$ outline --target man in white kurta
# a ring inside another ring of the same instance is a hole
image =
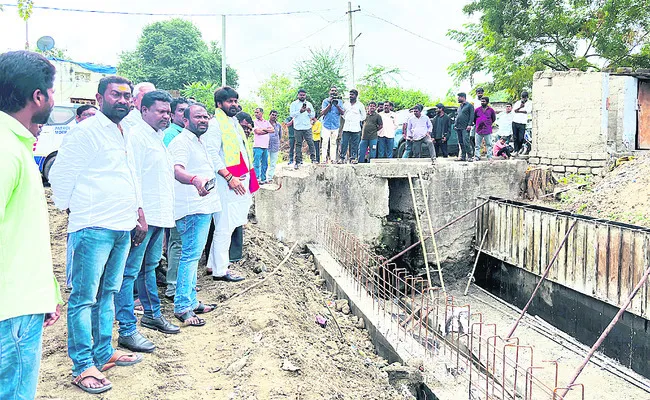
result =
[[[214,163],[217,174],[217,188],[222,204],[222,211],[213,215],[215,230],[208,260],[207,268],[212,270],[213,279],[231,282],[242,281],[243,277],[238,276],[229,270],[229,250],[233,231],[238,227],[246,224],[249,210],[252,203],[252,198],[250,180],[255,178],[251,170],[251,165],[245,145],[245,135],[235,115],[237,111],[236,107],[238,96],[234,90],[226,87],[218,90],[215,96],[217,106],[215,118],[211,120],[204,139],[208,152]],[[222,124],[232,124],[232,128],[237,134],[237,141],[243,163],[238,170],[248,171],[244,173],[229,172],[224,151],[223,134],[226,127]],[[239,180],[238,184],[233,180]]]

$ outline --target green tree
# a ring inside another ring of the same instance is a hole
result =
[[[310,49],[310,57],[297,63],[294,68],[297,77],[298,87],[306,90],[309,99],[313,104],[318,113],[323,100],[329,96],[329,90],[332,85],[338,86],[339,93],[343,92],[345,88],[344,58],[341,53],[330,48],[322,49]]]
[[[39,53],[46,57],[58,58],[63,59],[69,60],[70,59],[68,53],[67,55],[67,50],[55,47],[51,49],[46,51],[43,51],[37,48],[33,50],[34,52]]]
[[[17,5],[18,15],[19,13],[20,18],[24,20],[25,22],[28,21],[31,16],[33,12],[33,0],[18,0]]]
[[[258,88],[257,93],[261,100],[262,107],[265,111],[266,116],[272,110],[277,110],[279,114],[278,120],[284,120],[289,114],[289,108],[291,103],[296,97],[296,89],[292,83],[291,79],[287,76],[282,74],[272,74],[270,78],[261,83],[260,87]]]
[[[209,46],[203,41],[200,30],[189,21],[181,19],[174,19],[155,23],[145,26],[139,39],[135,51],[122,52],[118,66],[119,73],[135,82],[148,81],[154,83],[159,89],[180,89],[191,83],[200,82],[221,86],[221,52],[217,43],[213,42]],[[238,78],[236,71],[227,66],[227,81],[230,86],[236,87]]]
[[[397,77],[401,71],[397,68],[390,68],[379,65],[375,66],[369,66],[365,75],[361,78],[359,88],[359,100],[366,105],[371,101],[381,102],[390,101],[394,103],[397,110],[410,108],[417,104],[422,104],[426,106],[433,105],[429,96],[421,91],[408,89],[403,89],[397,86],[398,82]]]
[[[206,109],[212,114],[214,114],[215,108],[214,97],[214,93],[219,87],[219,85],[215,83],[198,82],[194,82],[190,84],[186,84],[180,91],[181,95],[186,98],[192,98],[196,101],[206,106]]]
[[[450,66],[449,70],[457,82],[469,80],[473,87],[473,76],[479,72],[489,73],[494,80],[484,86],[490,91],[506,90],[512,99],[522,89],[531,87],[534,72],[548,68],[555,70],[586,69],[610,69],[623,66],[649,68],[650,64],[650,15],[647,11],[647,0],[474,0],[463,8],[466,15],[480,14],[479,22],[465,25],[462,30],[450,30],[447,35],[463,45],[465,59]]]

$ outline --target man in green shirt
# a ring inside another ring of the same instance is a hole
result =
[[[184,98],[180,97],[173,100],[170,105],[171,107],[171,122],[168,128],[164,129],[164,135],[163,142],[165,146],[169,146],[169,144],[184,128],[184,124],[183,117],[185,109],[189,106],[189,102]]]
[[[43,327],[51,325],[59,319],[61,299],[58,284],[53,274],[48,213],[41,177],[33,158],[32,150],[39,124],[45,124],[54,105],[53,94],[55,67],[41,55],[24,50],[0,54],[0,144],[0,243],[0,399],[31,399],[35,397],[41,354],[41,340]]]

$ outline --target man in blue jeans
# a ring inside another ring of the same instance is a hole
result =
[[[41,55],[25,51],[16,51],[0,54],[0,162],[0,244],[2,256],[0,260],[0,364],[0,399],[25,400],[35,399],[42,350],[41,342],[43,327],[52,325],[59,319],[61,298],[58,285],[53,273],[48,212],[40,173],[33,159],[32,149],[38,133],[38,124],[46,123],[54,104],[53,90],[56,68]]]
[[[367,160],[370,161],[370,159],[377,157],[377,151],[378,133],[382,128],[382,124],[383,124],[381,116],[376,112],[377,102],[371,101],[368,106],[368,114],[363,124],[362,133],[359,149],[359,155],[358,159],[360,163],[366,163],[366,152],[369,152]]]
[[[164,230],[175,225],[173,214],[174,208],[173,184],[174,180],[173,168],[163,141],[164,137],[163,129],[169,124],[172,98],[167,92],[157,90],[145,94],[141,101],[141,110],[142,120],[146,123],[133,126],[126,131],[129,138],[129,150],[133,156],[135,171],[142,195],[142,207],[148,223],[147,235],[139,246],[132,245],[127,260],[121,288],[115,298],[116,318],[119,324],[118,345],[133,351],[149,353],[155,349],[155,345],[138,332],[136,327],[137,319],[134,314],[134,300],[133,289],[135,283],[144,312],[141,322],[142,326],[169,334],[180,333],[180,328],[167,321],[161,313],[157,287],[155,270],[162,256],[162,245]]]
[[[221,205],[216,186],[214,165],[210,158],[204,142],[200,138],[208,129],[209,116],[204,106],[200,104],[193,104],[186,108],[184,118],[186,127],[169,145],[175,175],[174,190],[174,204],[176,227],[181,239],[182,247],[177,276],[176,289],[174,300],[174,316],[188,326],[205,326],[205,320],[196,315],[211,312],[215,309],[215,304],[203,304],[197,300],[196,289],[197,271],[198,263],[206,243],[213,213],[221,212]]]
[[[263,118],[263,109],[258,107],[254,110],[255,117],[253,133],[254,134],[253,149],[253,155],[254,159],[253,163],[256,174],[261,184],[265,184],[267,180],[268,158],[268,151],[270,140],[270,135],[276,132],[271,123]]]
[[[362,123],[366,118],[366,113],[365,106],[358,100],[358,92],[355,88],[349,91],[349,101],[344,103],[344,113],[343,118],[345,119],[341,141],[340,156],[338,163],[344,163],[349,150],[349,157],[350,163],[355,164],[358,162],[358,153],[361,136],[361,127]]]
[[[133,163],[121,125],[122,119],[128,114],[131,103],[132,85],[126,78],[108,75],[100,80],[96,97],[101,110],[93,117],[79,123],[66,134],[50,174],[50,180],[55,206],[69,212],[68,229],[74,249],[71,268],[72,288],[68,305],[68,353],[73,362],[74,384],[88,393],[100,393],[110,389],[111,384],[100,371],[115,366],[126,366],[141,362],[142,356],[115,350],[111,344],[114,316],[114,296],[120,288],[131,241],[135,245],[141,244],[147,233],[147,225],[142,208],[142,201]]]

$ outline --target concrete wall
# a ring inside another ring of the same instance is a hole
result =
[[[637,110],[636,110],[638,91],[638,79],[630,76],[611,75],[610,78],[610,85],[608,109],[609,109],[608,134],[608,151],[611,153],[628,153],[635,150],[636,143],[637,121]]]
[[[255,197],[256,216],[260,227],[283,240],[307,242],[317,239],[316,219],[319,215],[333,218],[344,227],[369,244],[387,249],[385,254],[390,257],[417,240],[417,234],[413,222],[413,210],[406,172],[414,174],[421,172],[426,184],[434,228],[440,227],[475,206],[479,195],[490,195],[514,198],[518,196],[527,165],[525,161],[508,161],[464,163],[441,159],[435,167],[426,162],[398,160],[387,163],[375,163],[356,165],[303,166],[298,172],[285,167],[278,172],[282,185],[278,191],[270,185],[264,186]],[[462,265],[466,275],[466,265],[472,261],[472,241],[474,237],[474,214],[436,235],[444,270],[446,266]]]

